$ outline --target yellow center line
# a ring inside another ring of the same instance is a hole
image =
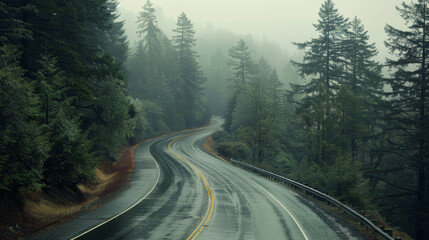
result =
[[[183,138],[199,133],[204,132],[202,131],[194,133],[193,133],[182,136],[175,139],[168,144],[168,150],[175,156],[186,164],[197,173],[203,182],[205,186],[207,193],[209,197],[209,206],[204,217],[197,227],[196,228],[187,239],[188,240],[193,240],[199,235],[211,218],[213,213],[214,205],[214,197],[213,192],[210,187],[206,179],[196,167],[172,151],[171,146],[173,143]]]

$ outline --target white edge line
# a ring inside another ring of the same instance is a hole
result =
[[[259,184],[255,182],[247,177],[236,171],[232,169],[230,169],[234,172],[240,175],[244,178],[248,180],[246,181],[253,183],[253,185],[257,186],[258,187],[264,191],[281,206],[288,214],[293,220],[298,227],[301,232],[306,240],[308,240],[308,238],[301,226],[293,215],[280,201],[264,188]],[[191,144],[191,148],[195,151],[197,150],[193,146],[197,139],[195,139]],[[203,153],[205,153],[204,150]]]
[[[157,167],[158,171],[158,175],[156,183],[154,185],[150,191],[142,198],[131,206],[125,210],[119,213],[113,217],[102,223],[88,230],[81,234],[70,239],[70,240],[74,240],[94,230],[111,221],[128,211],[140,203],[150,195],[158,184],[160,177],[160,170],[159,166],[157,162],[150,152],[150,147],[157,141],[153,141],[148,147],[148,150],[149,154],[155,163]]]
[[[293,215],[280,201],[264,188],[259,184],[245,176],[240,173],[236,171],[231,169],[234,172],[240,175],[247,180],[252,183],[256,186],[263,190],[265,192],[281,206],[288,214],[293,220],[298,227],[301,232],[306,240],[308,240],[308,238],[301,226]]]

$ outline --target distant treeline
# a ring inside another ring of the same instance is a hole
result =
[[[255,63],[245,41],[240,41],[230,48],[227,65],[232,73],[226,76],[233,88],[226,109],[224,131],[216,133],[213,137],[217,144],[218,151],[224,155],[260,166],[311,185],[359,208],[375,211],[386,217],[386,221],[404,229],[417,239],[428,239],[426,228],[429,224],[429,57],[429,14],[428,3],[421,0],[399,6],[398,10],[409,28],[401,31],[388,24],[385,29],[389,37],[384,43],[395,57],[383,63],[393,73],[387,77],[382,76],[382,64],[372,60],[378,53],[374,44],[370,43],[368,33],[358,18],[349,19],[342,16],[331,0],[325,0],[319,12],[319,20],[314,25],[318,35],[308,41],[294,44],[304,52],[303,61],[291,61],[301,76],[301,83],[290,84],[291,88],[283,88],[276,71],[263,57]]]
[[[9,203],[4,197],[18,195],[18,189],[43,189],[86,182],[95,180],[95,169],[102,159],[114,159],[118,151],[128,142],[133,143],[155,135],[208,123],[210,115],[205,99],[200,93],[204,79],[196,59],[194,32],[191,21],[183,13],[178,19],[173,40],[168,39],[157,26],[152,5],[148,0],[139,17],[141,39],[137,51],[129,56],[127,39],[124,33],[123,22],[118,21],[118,3],[114,0],[69,0],[65,1],[43,0],[2,0],[0,4],[0,189],[1,205]]]

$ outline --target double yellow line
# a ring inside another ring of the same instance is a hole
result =
[[[186,240],[194,240],[201,232],[210,220],[213,213],[214,205],[214,200],[213,193],[206,179],[196,167],[172,151],[171,146],[173,143],[183,138],[202,132],[202,131],[198,132],[197,132],[185,135],[175,139],[168,144],[168,150],[175,156],[186,164],[197,173],[203,182],[204,184],[209,197],[209,205],[205,215],[201,222],[199,224],[194,231],[190,234]]]

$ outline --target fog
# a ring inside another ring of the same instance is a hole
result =
[[[151,0],[158,10],[160,25],[168,35],[174,26],[175,20],[181,12],[185,12],[195,25],[197,32],[208,27],[212,29],[222,29],[243,35],[251,34],[257,40],[275,41],[285,50],[293,55],[297,48],[291,42],[302,42],[317,36],[313,24],[317,22],[319,9],[323,1],[319,0],[233,0]],[[388,54],[383,43],[386,38],[384,28],[387,23],[396,27],[401,27],[404,23],[395,8],[403,0],[359,0],[355,1],[349,0],[333,0],[340,13],[349,18],[356,16],[361,19],[369,33],[371,42],[375,42],[380,53],[376,60],[383,61]],[[120,0],[122,17],[126,22],[127,33],[132,44],[136,36],[136,18],[146,0]]]

